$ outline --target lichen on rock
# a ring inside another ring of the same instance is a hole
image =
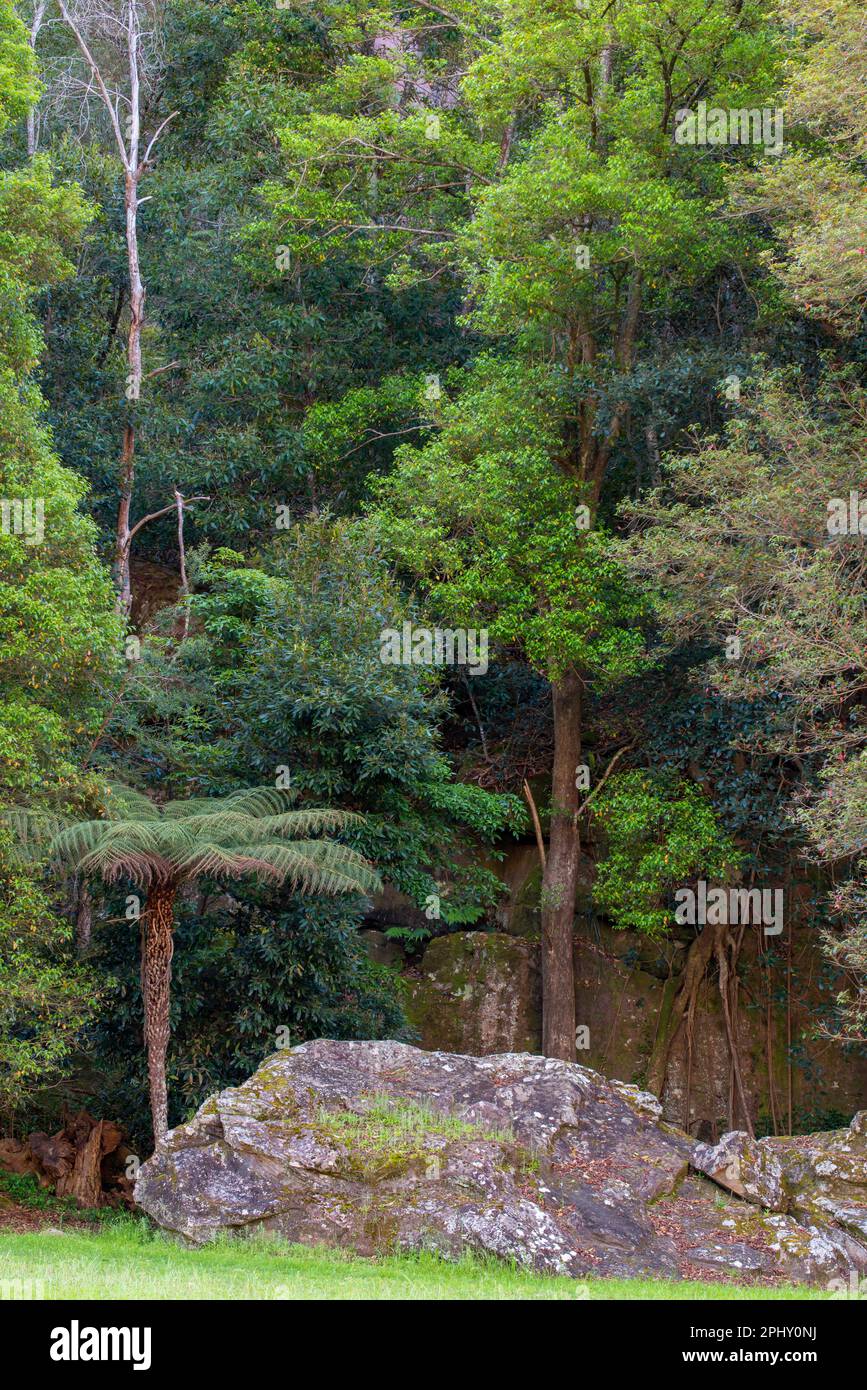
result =
[[[427,1248],[453,1258],[468,1250],[508,1259],[542,1272],[623,1276],[712,1277],[724,1268],[728,1277],[774,1282],[784,1279],[821,1283],[867,1268],[867,1135],[860,1115],[846,1131],[791,1140],[754,1140],[732,1133],[715,1146],[700,1145],[661,1118],[658,1100],[634,1086],[608,1079],[584,1067],[524,1052],[477,1056],[425,1051],[397,1042],[340,1042],[321,1040],[275,1054],[245,1083],[211,1097],[190,1122],[168,1133],[139,1173],[135,1199],[163,1227],[197,1243],[223,1232],[269,1231],[295,1242],[349,1247],[365,1255]]]

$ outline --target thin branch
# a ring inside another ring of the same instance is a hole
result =
[[[593,798],[599,793],[611,774],[619,758],[626,752],[635,747],[635,739],[633,741],[619,749],[611,760],[603,776],[595,788],[585,799],[576,812],[576,818],[581,816]]]
[[[127,540],[127,547],[139,530],[145,525],[152,521],[160,518],[176,510],[176,501],[163,508],[140,519],[130,531]],[[212,500],[210,496],[197,496],[185,500],[185,505],[190,505],[195,502]]]
[[[369,445],[377,443],[384,439],[391,438],[417,431],[430,428],[429,422],[420,424],[389,432],[376,433],[365,439],[341,456],[336,462],[340,463],[355,453]]]
[[[540,855],[541,865],[544,873],[546,865],[546,851],[539,817],[535,802],[528,781],[524,778],[522,790],[529,808],[534,828],[538,850]]]
[[[178,116],[181,112],[175,111],[168,116],[160,125],[150,140],[143,158],[139,167],[140,171],[144,169],[148,164],[151,152],[163,131],[172,119]]]
[[[182,363],[179,361],[173,361],[163,366],[157,367],[142,377],[143,381],[148,380],[165,372],[181,367]]]
[[[58,0],[59,7],[66,23],[71,30],[84,57],[90,68],[109,116],[124,168],[128,173],[132,173],[131,163],[128,157],[116,111],[112,103],[100,70],[76,24],[73,20],[63,0]]]

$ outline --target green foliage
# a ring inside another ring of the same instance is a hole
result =
[[[103,820],[77,822],[58,833],[49,852],[59,861],[88,876],[99,876],[108,884],[124,878],[146,887],[169,883],[175,885],[204,876],[233,879],[250,875],[303,893],[330,894],[371,892],[380,882],[373,868],[355,851],[322,836],[322,832],[343,829],[351,819],[343,812],[327,809],[290,808],[289,793],[269,787],[237,791],[222,798],[195,798],[158,805],[127,790],[119,812]]]
[[[71,960],[69,928],[52,910],[47,896],[34,877],[16,864],[11,839],[7,831],[0,829],[0,1110],[8,1116],[23,1103],[27,1093],[56,1080],[73,1052],[83,1027],[93,1015],[99,997],[92,975]]]
[[[50,1216],[55,1223],[62,1226],[67,1217],[77,1226],[84,1222],[105,1229],[120,1230],[129,1229],[135,1226],[137,1218],[127,1211],[109,1207],[93,1208],[82,1208],[74,1197],[57,1198],[51,1190],[40,1185],[36,1176],[30,1173],[21,1174],[0,1171],[0,1195],[19,1207]]]
[[[242,786],[252,777],[264,783],[286,778],[301,802],[322,802],[364,815],[364,823],[348,825],[349,841],[378,866],[383,876],[422,906],[429,894],[441,892],[449,912],[471,914],[464,920],[475,920],[497,901],[502,888],[493,874],[479,867],[459,868],[456,853],[470,843],[491,845],[504,831],[521,827],[524,813],[517,800],[458,783],[438,743],[437,722],[446,709],[431,669],[382,664],[380,655],[382,628],[397,626],[412,612],[386,571],[378,538],[356,526],[314,517],[284,533],[262,560],[263,568],[244,568],[225,551],[216,553],[199,571],[199,591],[192,597],[192,634],[179,650],[167,652],[158,641],[145,644],[128,701],[119,709],[113,731],[134,740],[140,773],[177,791],[220,793]]]
[[[599,678],[614,679],[635,670],[644,644],[636,626],[645,608],[612,554],[603,529],[581,530],[575,518],[583,490],[556,462],[562,447],[558,424],[556,387],[546,372],[529,372],[520,364],[486,359],[471,373],[457,398],[443,406],[438,437],[423,449],[401,448],[395,471],[377,485],[373,522],[407,573],[424,580],[427,605],[437,617],[472,628],[489,627],[491,638],[503,649],[520,651],[535,669],[552,679],[573,664]]]
[[[588,759],[626,728],[654,773],[618,773],[593,805],[610,844],[596,890],[615,923],[661,932],[672,885],[724,863],[735,835],[751,871],[809,846],[842,883],[827,949],[851,981],[841,1002],[863,1035],[864,602],[859,537],[828,540],[824,506],[863,476],[864,146],[863,20],[858,0],[544,0],[458,0],[446,10],[363,0],[175,0],[160,16],[166,65],[147,96],[150,129],[171,114],[138,216],[147,299],[146,380],[136,416],[136,518],[170,503],[172,486],[209,496],[185,517],[192,599],[153,622],[119,686],[121,635],[96,547],[111,548],[128,316],[121,177],[103,112],[79,120],[78,94],[63,77],[74,41],[61,23],[42,27],[34,62],[23,26],[0,0],[0,498],[44,498],[44,541],[0,534],[0,801],[38,846],[52,817],[103,817],[67,837],[98,868],[142,867],[168,853],[176,870],[230,870],[250,855],[245,824],[231,813],[203,858],[183,836],[213,830],[149,810],[147,822],[106,814],[105,771],[201,818],[232,792],[287,776],[297,806],[326,805],[364,818],[342,823],[340,852],[362,854],[417,905],[441,899],[440,930],[489,921],[501,887],[480,859],[528,821],[517,799],[489,793],[551,763],[547,682],[578,668]],[[398,1007],[356,954],[359,902],[292,902],[276,887],[228,894],[216,914],[183,905],[173,1086],[187,1101],[246,1072],[272,1044],[268,989],[279,978],[281,1009],[304,1036],[397,1028]],[[497,662],[486,680],[382,664],[379,634],[405,620],[489,629]],[[118,982],[99,1043],[139,1105],[134,933],[104,925],[99,955]],[[785,151],[677,143],[677,111],[702,101],[728,109],[785,105]],[[174,514],[137,533],[133,556],[177,569]],[[37,66],[44,86],[36,123],[42,154],[23,165],[24,117],[38,95]],[[747,380],[764,372],[757,351],[799,378],[770,376],[751,400]],[[822,383],[821,348],[856,368]],[[618,547],[627,496],[642,540]],[[720,659],[727,635],[742,639],[743,661]],[[719,392],[731,373],[742,379],[740,403]],[[20,868],[16,894],[38,891]],[[391,929],[419,940],[426,926]]]
[[[592,804],[594,817],[607,834],[607,852],[598,865],[593,891],[594,903],[610,917],[615,928],[636,930],[656,938],[674,923],[674,913],[669,901],[672,891],[697,876],[713,881],[727,881],[739,868],[740,854],[731,838],[725,833],[706,798],[695,784],[637,770],[613,775]]]
[[[244,548],[272,538],[276,504],[300,514],[316,503],[347,511],[363,492],[366,469],[385,466],[394,441],[380,435],[416,422],[419,402],[398,400],[386,383],[393,378],[412,380],[467,353],[453,326],[460,299],[454,284],[431,282],[397,294],[378,277],[360,285],[357,256],[336,243],[301,282],[296,267],[277,268],[277,248],[290,240],[283,230],[262,229],[267,211],[259,187],[284,169],[277,134],[290,120],[303,132],[316,106],[318,89],[376,16],[373,10],[360,26],[357,6],[276,8],[272,0],[236,4],[178,0],[164,11],[164,43],[171,57],[150,117],[154,125],[174,111],[179,113],[159,142],[160,161],[147,173],[149,201],[140,208],[141,254],[148,306],[144,341],[148,370],[180,364],[146,380],[138,410],[136,517],[170,503],[173,480],[188,495],[208,494],[210,504],[189,509],[188,538]],[[79,179],[99,211],[86,242],[78,279],[52,293],[46,387],[63,459],[92,482],[94,513],[107,533],[115,517],[119,406],[123,403],[126,306],[121,187],[111,144],[72,139],[72,125],[44,111],[44,138],[63,173]],[[371,426],[344,444],[338,420],[332,443],[320,448],[327,421],[305,421],[309,406],[368,416]],[[172,564],[176,531],[170,519],[151,524],[136,537],[134,554]]]
[[[109,577],[95,555],[96,528],[78,510],[87,489],[81,480],[57,462],[50,437],[39,420],[44,406],[32,379],[42,342],[29,305],[38,289],[71,275],[73,268],[63,249],[82,229],[89,214],[79,194],[71,188],[53,188],[47,163],[39,159],[23,171],[0,172],[0,497],[11,511],[0,532],[0,797],[19,799],[48,798],[60,805],[83,804],[94,790],[75,763],[74,750],[98,724],[100,686],[108,681],[118,660],[121,630],[113,614]]]
[[[729,194],[736,211],[761,215],[772,228],[775,236],[760,258],[779,282],[788,303],[807,318],[832,327],[835,332],[848,337],[861,331],[867,294],[867,184],[863,161],[867,148],[867,111],[862,4],[855,0],[786,0],[785,12],[792,25],[793,50],[787,65],[784,99],[786,119],[796,134],[776,167],[750,172],[741,170],[729,180]]]
[[[49,806],[61,813],[83,806],[96,795],[97,782],[83,773],[76,753],[98,717],[100,685],[109,678],[120,638],[107,576],[95,557],[96,529],[78,511],[86,487],[58,463],[42,421],[43,401],[33,380],[43,341],[31,307],[37,292],[74,274],[68,251],[91,215],[78,189],[53,186],[49,162],[37,158],[25,169],[0,169],[0,501],[4,507],[0,534],[0,805]],[[93,978],[70,960],[69,929],[56,914],[34,871],[23,866],[6,827],[0,830],[0,1106],[8,1115],[22,1104],[28,1091],[57,1080],[96,1001]],[[0,130],[22,117],[37,95],[34,61],[21,25],[4,0],[0,4]]]
[[[867,1043],[867,890],[867,859],[862,857],[853,863],[850,878],[831,894],[830,905],[834,920],[823,932],[823,942],[829,958],[839,970],[843,985],[836,998],[836,1017],[824,1030],[828,1035]],[[863,793],[859,803],[863,817]]]
[[[14,11],[10,0],[3,0],[0,4],[0,133],[4,130],[10,122],[21,118],[38,95],[39,88],[36,76],[36,64],[28,43],[25,27]]]
[[[867,643],[861,534],[829,534],[829,504],[834,497],[848,501],[862,465],[865,407],[864,393],[849,373],[830,368],[811,399],[789,373],[766,373],[723,440],[704,440],[696,455],[672,462],[668,474],[670,493],[655,495],[627,510],[642,529],[627,547],[633,569],[656,585],[660,616],[670,640],[727,633],[740,641],[741,660],[725,661],[720,654],[709,665],[708,678],[725,697],[778,702],[781,716],[761,739],[762,752],[809,759],[799,796],[787,805],[789,824],[806,837],[811,856],[853,876],[839,903],[842,921],[824,937],[834,959],[852,972],[842,1017],[852,1039],[864,1038],[864,987],[857,966],[863,955],[864,918],[858,858],[864,846],[865,743],[861,699]]]

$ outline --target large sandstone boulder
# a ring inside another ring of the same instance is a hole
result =
[[[198,1243],[222,1231],[269,1231],[293,1241],[349,1247],[366,1254],[425,1247],[453,1257],[468,1249],[511,1259],[540,1271],[586,1274],[827,1282],[867,1268],[867,1241],[857,1240],[846,1204],[822,1208],[821,1226],[812,1211],[765,1211],[691,1171],[707,1158],[685,1134],[663,1122],[656,1098],[577,1065],[519,1053],[480,1057],[423,1051],[400,1043],[318,1041],[272,1055],[245,1084],[209,1098],[192,1121],[168,1133],[138,1175],[135,1199],[162,1226]],[[867,1193],[867,1139],[862,1128],[824,1137],[856,1204]],[[811,1150],[811,1171],[822,1164],[817,1150]]]

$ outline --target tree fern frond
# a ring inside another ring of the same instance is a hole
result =
[[[189,800],[169,802],[164,809],[166,818],[181,819],[217,816],[234,812],[257,818],[280,814],[288,809],[295,796],[290,791],[271,787],[263,787],[239,791],[217,798],[194,798]]]
[[[350,825],[360,823],[361,818],[348,812],[326,809],[302,809],[286,811],[278,815],[254,816],[231,809],[218,810],[214,813],[206,816],[195,815],[184,819],[182,824],[194,834],[203,834],[209,839],[226,846],[246,844],[251,846],[275,836],[307,835],[312,832],[338,830]]]
[[[109,821],[91,821],[74,824],[61,831],[53,840],[49,850],[54,858],[86,871],[103,873],[102,864],[111,865],[111,878],[120,876],[114,866],[125,858],[138,867],[134,877],[141,879],[141,862],[149,856],[159,863],[159,876],[164,876],[164,865],[175,863],[188,854],[195,839],[181,824],[169,824],[159,818],[155,820]]]
[[[201,837],[209,841],[227,846],[254,840],[256,836],[255,827],[261,823],[254,818],[226,808],[222,802],[214,801],[215,809],[213,813],[199,814],[173,818],[167,822],[173,828],[181,828],[193,841]]]
[[[0,807],[0,823],[9,829],[14,841],[10,857],[20,865],[32,865],[50,854],[50,846],[55,837],[70,824],[69,818],[50,811],[14,806]]]
[[[199,841],[178,866],[182,876],[190,878],[205,876],[216,878],[236,878],[248,875],[261,877],[276,882],[282,881],[280,873],[273,865],[261,859],[257,853],[249,853],[240,848],[228,847],[213,843]]]
[[[183,880],[205,875],[221,879],[250,875],[312,893],[371,893],[381,886],[374,868],[355,850],[326,838],[291,839],[363,823],[357,815],[329,808],[287,809],[287,793],[276,788],[261,788],[220,798],[199,798],[168,804],[165,815],[150,801],[128,788],[121,788],[111,813],[127,804],[132,812],[128,818],[112,814],[104,820],[79,822],[64,826],[52,839],[49,850],[55,859],[87,874],[97,874],[110,883],[125,876],[146,887],[158,882]]]
[[[110,884],[126,877],[146,890],[158,883],[165,883],[177,876],[177,863],[154,853],[100,845],[82,856],[77,862],[76,868],[86,875],[97,875]]]
[[[110,781],[106,784],[109,793],[105,800],[105,818],[113,821],[122,820],[141,820],[152,821],[161,819],[160,808],[146,795],[122,782]]]
[[[327,808],[297,808],[278,815],[261,817],[258,821],[265,839],[275,834],[284,835],[305,835],[311,832],[338,830],[363,824],[363,817],[351,812]]]
[[[319,840],[305,842],[291,841],[257,846],[253,852],[256,859],[270,865],[279,875],[280,881],[302,889],[306,892],[333,895],[341,893],[366,894],[378,891],[382,885],[376,870],[357,852],[332,842]]]
[[[282,789],[271,786],[246,789],[229,794],[224,800],[234,808],[252,816],[261,817],[279,814],[291,808],[297,797],[297,793],[289,788]]]

